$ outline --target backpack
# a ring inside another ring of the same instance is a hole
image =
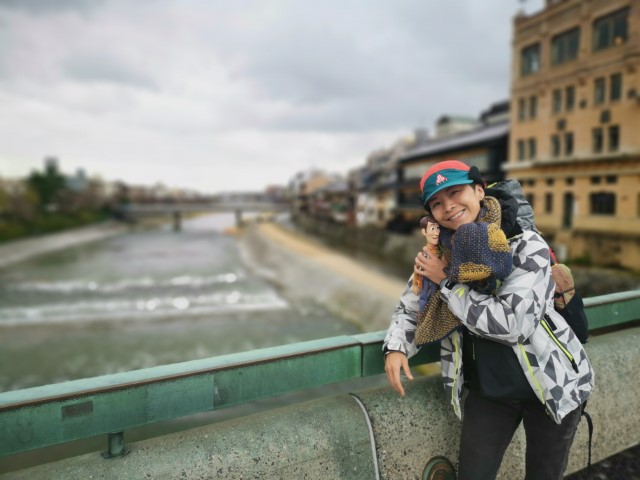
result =
[[[588,330],[588,323],[582,298],[576,290],[572,274],[569,268],[565,265],[557,262],[554,252],[550,249],[552,272],[552,276],[555,283],[554,303],[555,309],[565,320],[569,325],[577,337],[583,344],[587,342],[589,333]]]
[[[557,262],[554,252],[550,247],[552,274],[555,285],[554,304],[555,308],[570,326],[577,337],[583,344],[587,342],[588,336],[588,324],[582,297],[576,292],[573,277],[568,266]],[[487,194],[506,202],[517,202],[517,222],[522,230],[531,229],[539,233],[534,223],[533,210],[523,193],[519,181],[512,179],[508,179],[489,185],[486,189]]]

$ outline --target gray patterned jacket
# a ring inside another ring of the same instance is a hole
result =
[[[553,308],[554,283],[551,276],[549,247],[537,232],[529,230],[510,240],[513,257],[513,269],[494,296],[477,293],[464,284],[457,284],[450,289],[444,288],[440,294],[450,310],[474,333],[512,347],[533,390],[555,422],[560,423],[563,417],[583,403],[588,397],[593,386],[594,375],[582,345],[564,319]],[[411,291],[411,278],[395,311],[384,343],[385,349],[404,352],[409,358],[417,352],[414,338],[418,308],[418,296]],[[441,356],[442,374],[446,391],[457,416],[461,419],[460,400],[463,392],[462,335],[458,330],[441,341]],[[543,318],[546,313],[551,318],[555,331]]]

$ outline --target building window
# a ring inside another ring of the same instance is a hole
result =
[[[561,89],[557,89],[553,91],[552,96],[552,109],[553,113],[557,113],[561,112],[562,108],[562,91]]]
[[[518,159],[521,161],[525,159],[525,144],[524,140],[519,140],[517,141]]]
[[[551,138],[551,155],[554,157],[558,157],[560,154],[560,139],[559,135],[552,135]]]
[[[592,141],[593,153],[601,153],[603,150],[603,132],[602,128],[594,128],[592,131]]]
[[[594,80],[594,103],[597,105],[603,104],[605,101],[605,95],[606,95],[605,91],[606,85],[605,78],[601,77]]]
[[[529,99],[529,118],[531,119],[535,119],[537,115],[537,97],[532,95]]]
[[[601,177],[599,176],[592,176],[590,179],[592,185],[596,185],[601,183]]]
[[[565,183],[568,185],[573,185],[574,183],[574,178],[572,177],[568,177],[565,179]]]
[[[552,44],[551,61],[552,65],[557,65],[576,59],[578,55],[579,48],[580,28],[575,28],[573,29],[555,36],[552,40]]]
[[[553,194],[551,193],[546,193],[545,196],[545,213],[550,214],[553,212]]]
[[[553,186],[554,184],[554,179],[552,178],[547,178],[546,181],[547,186]]]
[[[565,156],[571,156],[573,153],[574,140],[572,132],[567,132],[565,133],[564,142],[565,152]]]
[[[521,75],[524,76],[536,73],[539,71],[540,65],[540,44],[536,43],[522,49],[521,54]]]
[[[533,193],[529,193],[525,195],[527,201],[533,209],[534,207],[534,202],[535,196]]]
[[[609,151],[617,151],[619,148],[619,126],[610,126],[608,129],[608,147]]]
[[[616,201],[615,194],[610,192],[597,192],[590,195],[591,214],[600,214],[615,215],[615,205]]]
[[[523,97],[518,100],[518,120],[523,122],[526,118],[526,101]]]
[[[615,45],[619,45],[627,41],[628,33],[628,22],[629,8],[623,9],[595,20],[593,27],[593,50],[596,51],[606,49]]]
[[[536,155],[536,140],[535,138],[531,138],[529,139],[528,140],[528,148],[529,158],[531,159],[535,159]]]
[[[609,101],[619,101],[622,96],[622,74],[619,73],[611,75],[610,80],[610,84]]]
[[[617,183],[617,176],[615,175],[609,175],[605,177],[605,180],[607,184],[613,184]]]
[[[573,110],[575,105],[575,88],[574,86],[570,86],[565,88],[565,109],[568,113],[569,112]]]

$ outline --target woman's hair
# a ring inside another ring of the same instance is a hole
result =
[[[482,176],[479,170],[476,166],[472,166],[470,169],[469,174],[469,179],[472,180],[472,185],[478,185],[482,186],[483,189],[486,188],[486,182]]]

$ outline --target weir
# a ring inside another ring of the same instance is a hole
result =
[[[441,454],[456,463],[459,425],[444,397],[439,376],[417,378],[408,387],[405,399],[386,387],[308,402],[126,445],[127,429],[320,386],[383,373],[382,343],[384,331],[305,342],[15,391],[0,394],[0,457],[104,434],[104,457],[98,452],[10,473],[11,478],[125,478],[173,478],[181,475],[185,478],[417,478],[430,458]],[[596,386],[588,405],[596,427],[593,442],[593,461],[604,459],[640,441],[640,411],[638,404],[640,350],[637,346],[640,339],[640,290],[584,299],[592,334],[613,329],[617,331],[592,336],[586,347],[596,373]],[[501,478],[520,478],[524,469],[524,437],[519,431],[503,462]],[[586,466],[586,425],[581,425],[572,452],[568,473]],[[439,347],[424,348],[411,362],[413,367],[439,360]]]

